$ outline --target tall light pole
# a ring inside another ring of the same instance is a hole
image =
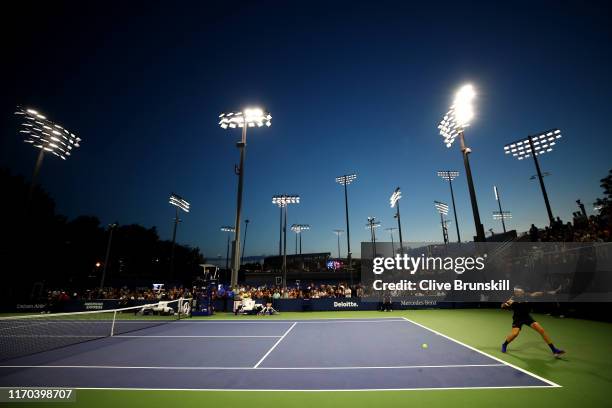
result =
[[[457,241],[460,244],[461,240],[457,215],[455,202],[454,193],[452,182],[455,178],[459,176],[459,172],[452,170],[444,170],[439,172],[438,170],[437,175],[449,183],[454,216],[454,220],[456,225]]]
[[[282,256],[283,242],[283,216],[284,212],[283,207],[284,209],[285,204],[279,201],[279,202],[275,203],[278,205],[280,211],[279,228],[279,245],[278,249],[279,253],[279,257]]]
[[[448,227],[447,229],[448,220],[445,219],[445,216],[449,214],[448,213],[449,208],[447,204],[442,202],[436,201],[434,201],[434,205],[440,215],[440,221],[442,228],[444,244],[448,244],[449,241],[448,236]]]
[[[374,259],[376,256],[376,238],[375,229],[381,226],[381,224],[378,220],[377,222],[375,217],[368,217],[367,221],[366,228],[370,229],[371,237],[371,241],[373,248],[372,254]]]
[[[296,255],[298,252],[298,235],[299,237],[299,253],[301,256],[302,252],[302,232],[310,229],[310,225],[306,224],[294,224],[291,226],[291,230],[296,234]]]
[[[345,231],[341,229],[334,229],[333,231],[337,236],[337,243],[338,255],[338,259],[342,258],[341,257],[340,248],[340,235]]]
[[[226,262],[225,269],[228,270],[229,268],[229,261],[230,241],[230,237],[235,231],[234,227],[228,226],[222,226],[219,231],[226,232],[227,232],[227,236],[226,255]]]
[[[389,231],[392,245],[392,252],[393,256],[395,256],[394,241],[393,231],[399,229],[395,227],[388,227],[390,228],[385,228],[386,231]]]
[[[239,178],[238,182],[236,215],[235,220],[235,228],[233,244],[232,259],[231,286],[234,287],[237,285],[238,273],[240,266],[240,232],[241,216],[244,170],[245,154],[247,138],[247,127],[254,127],[271,126],[271,115],[260,108],[250,108],[243,111],[236,112],[222,113],[219,117],[219,124],[221,128],[226,129],[242,128],[242,136],[241,141],[236,144],[240,152],[240,163],[236,170]]]
[[[117,222],[108,225],[109,234],[109,238],[107,242],[107,246],[101,279],[100,284],[100,289],[103,289],[107,272],[109,260],[110,260],[110,255],[112,243],[113,234],[114,230],[118,227],[118,223]]]
[[[549,200],[543,179],[544,175],[541,171],[538,157],[545,153],[552,152],[553,148],[556,144],[557,140],[562,137],[560,129],[551,129],[535,135],[530,135],[525,138],[515,141],[504,146],[504,150],[505,154],[515,156],[518,160],[522,160],[531,156],[533,158],[537,173],[538,178],[543,196],[550,225],[554,224],[554,219]]]
[[[174,276],[174,264],[175,250],[177,227],[179,222],[181,221],[179,217],[179,209],[187,213],[191,212],[190,211],[190,204],[184,199],[178,195],[174,193],[172,193],[169,198],[169,204],[175,206],[175,214],[172,241],[171,255],[170,262],[170,278],[172,279]]]
[[[336,177],[335,181],[344,187],[345,203],[346,228],[347,238],[347,259],[348,267],[347,267],[351,277],[351,287],[353,283],[352,271],[352,255],[350,245],[350,229],[349,222],[348,201],[348,197],[347,186],[357,179],[357,175],[354,173]]]
[[[250,221],[249,219],[245,219],[245,230],[244,234],[243,241],[242,251],[240,264],[243,265],[244,263],[244,257],[246,250],[246,242],[248,227]]]
[[[471,149],[465,145],[464,129],[470,125],[470,121],[474,117],[472,102],[476,95],[472,85],[463,85],[456,94],[454,101],[449,110],[445,115],[438,127],[440,135],[444,136],[444,142],[449,149],[452,145],[456,137],[459,137],[469,191],[475,226],[476,235],[475,240],[481,242],[485,242],[485,236],[484,229],[480,218],[469,159]]]
[[[400,187],[397,187],[394,191],[390,197],[390,204],[391,208],[396,208],[396,213],[394,217],[397,219],[398,224],[397,228],[399,232],[400,254],[403,254],[403,242],[401,224],[399,201],[402,197]]]
[[[503,231],[505,234],[506,232],[505,219],[507,219],[511,218],[511,213],[502,211],[501,199],[497,186],[493,186],[494,191],[494,195],[496,200],[498,204],[499,211],[493,213],[493,218],[501,220]]]
[[[288,205],[293,204],[299,204],[301,198],[297,195],[290,195],[285,194],[281,195],[276,195],[272,197],[272,203],[279,206],[283,210],[284,214],[283,231],[283,260],[282,264],[283,276],[283,287],[286,288],[287,286],[287,265],[286,261],[287,249],[287,211]]]
[[[64,160],[68,158],[76,148],[80,147],[81,139],[60,125],[51,121],[44,115],[33,109],[17,106],[16,115],[21,117],[22,121],[19,132],[22,136],[25,142],[39,149],[39,152],[33,173],[28,198],[26,205],[29,206],[33,192],[44,157],[46,153],[52,154]]]

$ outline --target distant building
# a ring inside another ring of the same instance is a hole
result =
[[[316,253],[287,255],[287,271],[309,271],[313,272],[320,271],[327,271],[327,262],[331,256],[331,252],[326,252],[324,253]],[[282,270],[283,256],[272,256],[264,258],[263,271],[278,271]]]

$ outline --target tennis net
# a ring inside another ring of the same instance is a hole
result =
[[[0,361],[72,345],[92,340],[114,336],[158,326],[190,316],[191,308],[191,298],[180,299],[117,309],[68,313],[60,313],[5,317],[0,319]]]

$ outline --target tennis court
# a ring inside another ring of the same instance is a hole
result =
[[[61,387],[95,389],[120,389],[294,391],[463,389],[498,388],[552,388],[560,386],[555,383],[403,317],[293,320],[270,320],[264,317],[256,320],[211,320],[185,319],[147,327],[137,318],[121,323],[135,328],[118,334],[6,360],[0,362],[0,387]],[[60,336],[52,333],[46,336]]]

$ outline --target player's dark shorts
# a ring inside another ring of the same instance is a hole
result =
[[[529,315],[522,315],[518,316],[513,316],[513,320],[512,327],[521,329],[522,325],[532,326],[531,325],[536,321]]]

